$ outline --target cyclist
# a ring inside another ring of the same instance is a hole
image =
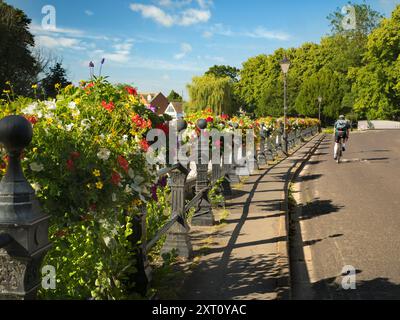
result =
[[[334,159],[337,160],[337,157],[339,149],[339,144],[341,139],[343,139],[343,145],[342,143],[343,149],[343,153],[346,149],[346,142],[348,141],[350,132],[350,126],[349,124],[346,120],[344,115],[340,115],[338,122],[337,120],[334,126],[335,142],[334,155]]]

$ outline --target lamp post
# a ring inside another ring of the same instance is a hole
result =
[[[319,107],[319,121],[321,121],[321,104],[323,100],[324,99],[320,96],[318,97]]]
[[[283,151],[286,155],[288,154],[287,133],[287,82],[287,75],[291,64],[290,63],[289,59],[285,56],[283,60],[280,63],[281,68],[284,75],[284,122],[283,143]]]
[[[318,97],[319,107],[319,129],[321,133],[321,104],[323,100],[324,99],[320,96]]]

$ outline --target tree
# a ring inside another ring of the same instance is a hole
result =
[[[29,25],[31,21],[24,12],[0,1],[0,91],[1,92],[6,88],[5,84],[8,80],[12,83],[13,89],[16,94],[23,94],[27,95],[31,90],[31,85],[37,81],[37,76],[40,71],[40,65],[33,56],[30,50],[35,44],[33,35],[29,31]]]
[[[63,88],[72,83],[68,81],[66,77],[66,72],[65,70],[62,66],[61,62],[57,62],[53,67],[51,67],[47,73],[45,78],[41,81],[44,92],[47,98],[48,97],[54,98],[58,95],[57,94],[58,89]],[[56,88],[56,86],[58,87],[60,88]]]
[[[183,100],[182,96],[181,96],[173,90],[172,90],[168,96],[167,98],[169,102],[182,102]]]
[[[237,82],[239,81],[239,74],[240,70],[238,68],[229,66],[221,65],[215,65],[209,69],[205,74],[208,75],[213,75],[218,78],[223,78],[228,77],[232,79],[232,81]]]
[[[400,119],[400,13],[400,5],[398,5],[392,14],[391,19],[384,19],[379,27],[372,32],[368,39],[367,50],[364,59],[364,66],[360,68],[351,70],[349,77],[354,81],[352,91],[355,97],[355,101],[354,108],[356,112],[362,118],[387,120]]]
[[[231,115],[235,113],[238,109],[238,106],[235,106],[233,96],[233,81],[229,78],[218,78],[212,75],[206,75],[199,77],[194,77],[191,84],[187,85],[190,97],[189,105],[186,111],[187,112],[203,110],[210,107],[216,115],[224,113]]]
[[[355,18],[355,29],[345,30],[343,21],[344,23],[350,16],[350,21],[353,17],[351,17],[351,12],[347,12],[348,16],[342,12],[342,8],[337,8],[337,10],[329,15],[327,18],[330,22],[332,34],[344,34],[353,36],[359,34],[366,36],[370,34],[379,24],[383,17],[383,15],[375,10],[369,5],[365,3],[359,4],[348,2],[348,6],[354,7]]]

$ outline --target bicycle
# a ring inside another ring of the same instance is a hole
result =
[[[337,155],[336,154],[337,158],[336,160],[338,165],[339,163],[340,165],[340,161],[343,155],[343,141],[342,143],[343,138],[341,138],[343,137],[339,138],[339,149]]]

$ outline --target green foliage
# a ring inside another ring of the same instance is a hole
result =
[[[32,83],[36,82],[38,73],[40,72],[40,68],[39,64],[33,56],[30,50],[35,44],[33,35],[29,32],[29,25],[31,21],[24,12],[0,1],[0,89],[0,93],[7,89],[6,82],[9,81],[13,83],[14,93],[18,95],[32,93],[31,87]]]
[[[384,19],[379,27],[371,33],[368,39],[367,51],[364,58],[364,66],[358,69],[351,69],[350,78],[354,81],[352,91],[355,97],[355,101],[354,110],[359,114],[361,118],[387,120],[385,119],[395,120],[400,118],[400,60],[399,56],[400,52],[400,4],[394,11],[390,19]]]
[[[186,111],[186,113],[190,113],[208,108],[212,109],[215,115],[224,113],[227,114],[232,114],[236,112],[238,108],[234,103],[234,90],[233,81],[229,78],[217,78],[212,75],[205,75],[201,77],[194,77],[191,84],[187,86],[189,91],[190,99],[189,107]]]
[[[343,27],[343,21],[345,18],[345,14],[342,13],[342,8],[337,8],[337,10],[329,15],[327,18],[330,22],[332,34],[357,34],[368,35],[371,31],[377,27],[380,21],[383,17],[382,14],[376,11],[369,5],[365,3],[360,4],[349,2],[347,3],[355,8],[356,24],[356,30],[345,30]]]
[[[233,82],[238,82],[239,78],[239,74],[240,70],[238,68],[229,66],[221,65],[215,65],[209,69],[205,74],[208,75],[212,75],[218,78],[227,78],[225,77],[231,78]]]
[[[50,98],[56,98],[60,88],[64,88],[72,83],[66,79],[66,72],[61,63],[57,62],[54,66],[50,68],[45,77],[41,82],[42,88],[44,92],[45,97]]]
[[[183,100],[182,96],[181,96],[173,90],[172,90],[168,96],[167,98],[169,102],[183,102]]]

